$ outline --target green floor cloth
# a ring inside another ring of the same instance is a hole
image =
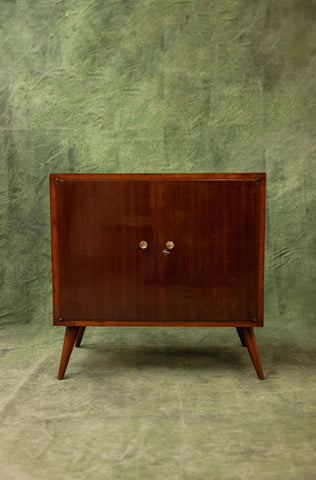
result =
[[[26,328],[7,329],[1,346],[2,358],[1,377],[0,478],[4,480],[96,480],[102,479],[203,480],[311,480],[316,476],[315,461],[315,358],[312,341],[305,334],[298,339],[294,331],[273,327],[272,321],[268,328],[257,329],[257,338],[266,380],[258,380],[246,349],[241,346],[234,328],[117,328],[91,327],[87,329],[81,349],[74,349],[64,381],[56,380],[62,344],[64,328],[58,327],[39,330]]]

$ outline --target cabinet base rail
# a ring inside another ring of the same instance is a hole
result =
[[[67,368],[68,364],[74,345],[79,348],[85,331],[86,326],[67,326],[66,328],[58,376],[59,380],[63,379]],[[259,380],[263,380],[264,376],[259,355],[254,331],[253,327],[236,327],[242,346],[247,347],[250,356]]]

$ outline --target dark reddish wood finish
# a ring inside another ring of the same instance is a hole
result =
[[[260,380],[264,380],[264,376],[261,364],[258,350],[255,336],[254,331],[252,327],[246,327],[241,329],[242,333],[242,337],[247,348],[251,358],[256,371],[257,375]]]
[[[67,326],[65,332],[64,342],[63,347],[60,364],[58,375],[58,379],[63,379],[73,348],[74,344],[79,328],[80,327]]]
[[[239,336],[241,343],[243,347],[246,347],[246,345],[243,332],[243,328],[241,327],[236,327],[237,332]]]
[[[263,326],[264,221],[265,211],[265,173],[244,173],[238,174],[50,174],[53,278],[54,325],[81,327],[75,344],[79,347],[86,325],[174,326],[235,326],[243,343],[247,346],[255,367],[259,368],[252,326]],[[167,255],[163,254],[167,240],[172,240],[176,245]],[[143,250],[138,247],[141,240],[148,242],[148,248]],[[71,343],[68,338],[67,345],[72,349]]]
[[[157,186],[157,215],[158,257],[157,261],[158,275],[158,310],[157,319],[165,321],[194,321],[248,322],[252,325],[258,322],[258,261],[259,204],[260,184],[255,181],[233,181],[221,181],[159,182]],[[167,240],[174,240],[175,246],[166,257],[162,252]]]
[[[55,306],[55,319],[62,319],[65,325],[68,320],[100,321],[149,321],[155,319],[156,238],[155,234],[156,194],[156,186],[154,182],[130,181],[80,181],[60,179],[55,185],[56,195],[56,224],[57,256],[56,260],[58,275],[58,301]],[[148,247],[145,251],[139,248],[139,243],[142,239],[148,241]]]
[[[79,348],[81,344],[81,343],[85,330],[86,327],[82,326],[84,327],[79,327],[79,330],[76,337],[75,347]]]

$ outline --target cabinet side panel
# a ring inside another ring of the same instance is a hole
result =
[[[266,177],[267,176],[263,175],[260,180],[260,210],[259,241],[258,278],[258,325],[263,326],[264,316],[264,275],[265,253],[265,223],[266,201]]]
[[[57,213],[56,190],[56,186],[55,179],[54,175],[50,175],[50,204],[51,226],[51,244],[52,266],[52,279],[53,301],[53,315],[54,319],[59,318],[59,298],[58,275],[58,246],[57,223]]]
[[[155,251],[155,183],[138,181],[134,182],[118,181],[61,180],[56,184],[58,265],[59,315],[65,321],[131,321],[147,321],[155,319],[155,280],[156,274]],[[143,240],[148,243],[147,249],[141,249],[139,243]]]

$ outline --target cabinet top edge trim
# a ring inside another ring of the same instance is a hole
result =
[[[53,181],[57,179],[64,181],[70,181],[74,180],[78,181],[93,180],[97,181],[99,180],[124,181],[128,180],[133,181],[137,180],[146,181],[205,181],[212,180],[225,181],[230,180],[235,181],[252,181],[259,180],[261,181],[266,179],[266,173],[261,172],[259,173],[188,173],[176,174],[164,173],[160,174],[140,173],[94,173],[86,174],[60,173],[62,174],[54,173],[49,174],[50,180]]]

